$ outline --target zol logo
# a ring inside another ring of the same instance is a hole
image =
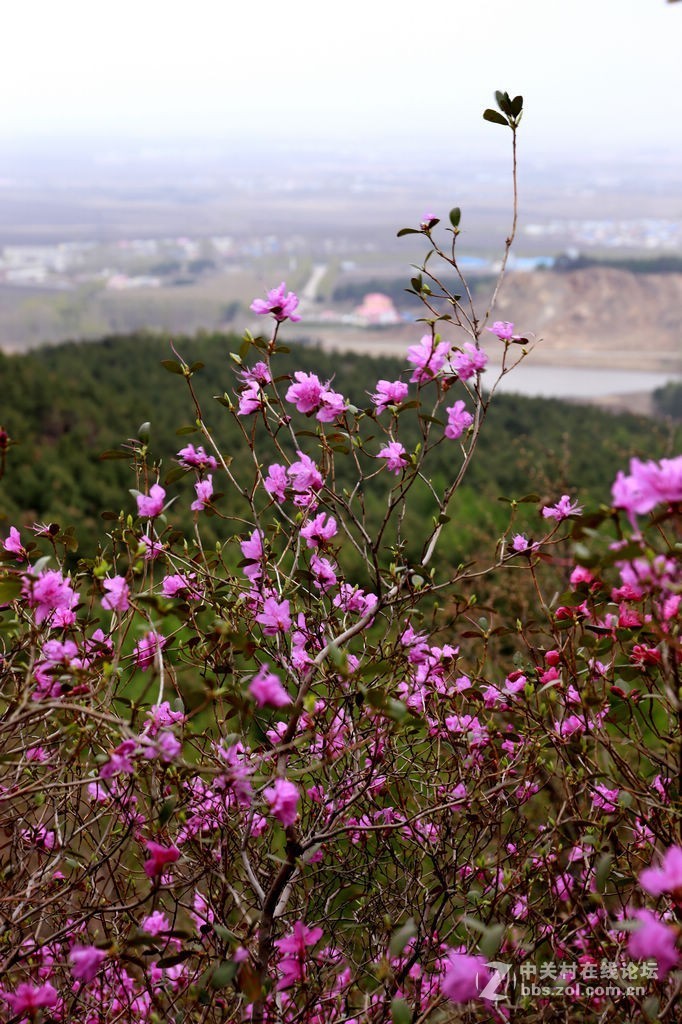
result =
[[[487,984],[480,992],[480,998],[495,1002],[501,1001],[506,998],[506,994],[498,991],[511,969],[511,965],[495,961],[491,961],[485,965],[493,972],[491,977]]]

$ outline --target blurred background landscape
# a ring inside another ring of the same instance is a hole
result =
[[[245,329],[265,330],[248,308],[253,298],[283,281],[300,296],[302,321],[286,326],[286,340],[311,367],[320,348],[332,375],[341,371],[352,399],[362,405],[373,355],[388,374],[401,372],[407,348],[423,334],[421,303],[405,289],[426,251],[425,238],[395,235],[430,214],[441,219],[433,238],[445,245],[449,209],[462,208],[459,259],[482,318],[488,308],[512,219],[511,132],[480,117],[498,87],[524,96],[526,112],[519,133],[519,227],[508,270],[492,319],[512,320],[534,348],[526,362],[502,381],[502,389],[533,399],[596,403],[612,415],[586,431],[580,408],[561,407],[544,479],[572,487],[598,432],[605,480],[633,454],[654,458],[672,452],[682,410],[682,100],[678,72],[682,6],[658,0],[610,0],[549,5],[543,0],[430,3],[420,14],[405,5],[351,1],[331,19],[310,0],[296,0],[285,13],[271,0],[252,8],[202,0],[193,4],[122,1],[109,16],[80,0],[11,9],[0,80],[7,102],[0,113],[0,349],[5,384],[0,421],[18,445],[2,496],[4,516],[93,515],[107,486],[98,454],[158,414],[159,360],[168,356],[170,340],[199,349],[214,368],[213,391],[234,386],[219,362]],[[544,442],[542,417],[516,408],[519,488]],[[170,422],[162,429],[166,460],[174,443]],[[485,334],[492,369],[500,343]],[[482,504],[503,484],[492,478]],[[616,424],[616,412],[632,416],[625,426]],[[594,481],[594,499],[607,499]]]

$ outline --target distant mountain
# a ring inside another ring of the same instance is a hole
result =
[[[571,362],[627,368],[682,372],[682,274],[641,274],[618,269],[593,267],[563,273],[546,271],[509,275],[500,293],[495,311],[495,318],[512,320],[523,333],[532,332],[543,341],[534,358],[566,363],[569,353]]]

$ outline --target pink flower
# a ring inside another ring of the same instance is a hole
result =
[[[530,540],[523,534],[515,534],[512,539],[511,548],[517,553],[536,551],[539,547],[539,544]]]
[[[265,789],[262,793],[270,808],[270,812],[286,827],[292,825],[296,819],[298,811],[298,804],[300,797],[299,790],[295,784],[284,778],[277,778],[272,786]]]
[[[425,383],[435,378],[444,365],[450,346],[447,342],[436,343],[435,338],[428,334],[423,336],[418,344],[411,346],[408,350],[407,359],[415,368],[410,379],[412,382]]]
[[[317,419],[321,422],[332,422],[344,413],[347,406],[342,396],[329,388],[329,382],[323,385],[315,374],[295,371],[294,375],[296,382],[290,386],[285,396],[287,401],[295,404],[298,411],[309,416],[315,411]]]
[[[312,491],[317,491],[321,489],[323,485],[323,479],[314,461],[308,456],[302,452],[297,450],[299,461],[292,463],[287,472],[290,479],[293,490],[297,492]]]
[[[651,867],[642,871],[639,877],[639,883],[642,888],[651,895],[658,896],[665,892],[678,893],[682,894],[682,848],[678,846],[671,846],[663,856],[660,867]]]
[[[545,518],[554,518],[558,523],[572,515],[578,515],[582,513],[583,509],[577,502],[573,503],[568,495],[563,495],[559,501],[553,506],[545,506],[542,510],[542,516]]]
[[[261,389],[257,384],[251,384],[240,393],[238,411],[238,415],[243,416],[251,415],[265,406],[265,399]]]
[[[626,476],[620,470],[612,488],[612,496],[614,507],[626,509],[633,521],[635,515],[648,513],[660,502],[673,503],[682,501],[682,454],[672,459],[663,459],[658,463],[651,461],[645,463],[633,458],[630,463],[630,475]]]
[[[272,314],[276,321],[281,322],[289,318],[292,322],[298,322],[301,318],[295,313],[298,306],[298,299],[294,292],[286,292],[286,286],[283,281],[279,287],[268,291],[266,300],[256,299],[251,303],[250,309],[258,315]]]
[[[290,385],[285,397],[287,401],[295,404],[298,411],[304,414],[310,414],[319,408],[322,399],[323,385],[315,374],[296,371],[294,377],[297,383]]]
[[[281,503],[285,501],[285,493],[287,485],[287,472],[285,467],[279,464],[273,464],[268,467],[268,474],[263,483],[266,491],[276,500]]]
[[[154,518],[162,512],[166,494],[165,490],[158,484],[155,484],[150,488],[149,495],[138,494],[136,498],[138,510],[138,515],[142,518]]]
[[[310,566],[314,579],[314,585],[320,590],[325,592],[337,584],[337,578],[334,565],[326,558],[313,554],[311,557]]]
[[[157,936],[165,931],[171,930],[171,926],[169,921],[165,914],[161,911],[154,911],[153,913],[144,918],[141,922],[141,930],[149,935]]]
[[[172,598],[186,594],[189,599],[198,601],[201,597],[201,592],[197,587],[195,582],[196,578],[196,573],[190,573],[188,574],[177,574],[165,576],[162,581],[162,595],[168,598]]]
[[[87,984],[95,978],[102,963],[107,957],[106,951],[99,949],[92,945],[86,946],[73,946],[69,954],[72,965],[71,972],[74,978]]]
[[[167,642],[167,638],[161,634],[153,630],[146,633],[136,644],[133,651],[133,656],[136,666],[144,671],[153,666],[158,653],[163,649]]]
[[[492,976],[483,957],[470,955],[465,953],[450,953],[445,965],[445,971],[441,984],[441,992],[454,1003],[464,1003],[477,998]]]
[[[150,840],[145,841],[145,847],[150,855],[150,859],[146,860],[144,864],[144,871],[149,878],[153,878],[158,875],[161,875],[165,866],[175,862],[179,859],[180,851],[173,845],[167,847]]]
[[[15,526],[10,526],[9,535],[3,542],[2,546],[6,552],[15,554],[18,560],[24,560],[26,552],[21,542],[19,530]]]
[[[656,959],[659,968],[657,976],[659,980],[664,979],[671,969],[676,966],[680,959],[676,946],[676,933],[674,929],[667,926],[646,909],[640,909],[633,912],[632,916],[641,922],[640,927],[629,935],[628,952],[630,956],[636,959]]]
[[[596,784],[595,791],[592,795],[592,804],[593,808],[603,810],[607,813],[613,813],[618,807],[619,788],[609,790],[604,784]]]
[[[189,444],[177,453],[177,457],[181,465],[186,468],[207,469],[217,469],[217,461],[215,457],[207,454],[202,446],[196,448],[191,444]]]
[[[112,578],[108,578],[103,581],[103,587],[108,593],[102,598],[101,603],[104,609],[113,611],[124,612],[130,607],[129,602],[129,587],[124,577],[118,575]]]
[[[291,627],[290,606],[288,599],[278,603],[275,597],[269,597],[265,599],[262,612],[256,617],[256,621],[260,623],[263,627],[263,633],[267,636],[275,636],[279,632],[288,632]]]
[[[403,402],[407,395],[409,389],[407,384],[401,381],[396,381],[390,382],[382,379],[377,382],[377,390],[371,397],[372,402],[376,405],[377,413],[383,412],[390,405],[398,405]]]
[[[307,928],[303,922],[299,920],[294,925],[292,932],[274,943],[279,953],[283,954],[277,966],[283,975],[277,986],[278,990],[283,990],[305,979],[305,968],[308,957],[307,947],[315,945],[322,938],[323,930],[319,927]]]
[[[385,459],[387,469],[397,475],[401,473],[408,465],[408,461],[406,451],[402,443],[393,441],[379,451],[376,457]]]
[[[25,1014],[34,1019],[39,1009],[56,1006],[58,1002],[58,993],[51,983],[47,982],[39,987],[26,982],[19,984],[14,994],[0,989],[0,997],[10,1005],[13,1015]]]
[[[503,321],[495,321],[491,327],[486,328],[486,330],[496,335],[499,340],[507,342],[514,340],[521,340],[521,336],[513,334],[514,327],[514,323]]]
[[[323,546],[331,540],[337,533],[337,524],[335,519],[331,516],[327,517],[325,513],[321,513],[303,527],[300,532],[301,536],[305,538],[309,548],[315,548]]]
[[[488,360],[486,353],[481,349],[469,342],[464,342],[463,351],[455,353],[451,360],[450,364],[453,372],[463,381],[467,381],[476,374],[484,370]]]
[[[459,399],[453,406],[446,409],[448,416],[448,423],[444,430],[445,437],[452,439],[456,439],[460,437],[464,431],[468,429],[473,423],[473,416],[465,410],[465,403]]]
[[[262,361],[258,361],[251,369],[247,368],[241,371],[239,375],[244,382],[248,384],[256,384],[262,387],[272,382],[271,373],[266,363]]]
[[[211,500],[213,493],[213,488],[212,475],[209,474],[204,480],[200,480],[195,483],[195,489],[197,497],[190,507],[194,511],[202,511]]]
[[[268,666],[265,662],[249,684],[249,691],[254,698],[259,708],[268,705],[274,707],[282,707],[292,703],[291,697],[282,685],[278,676],[268,671]]]
[[[44,570],[37,578],[25,577],[23,582],[24,593],[27,598],[29,606],[35,608],[35,622],[39,624],[49,619],[51,625],[55,626],[72,624],[75,619],[75,615],[72,610],[78,602],[78,595],[73,591],[69,578],[65,579],[58,570]]]

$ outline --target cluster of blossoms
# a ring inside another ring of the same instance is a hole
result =
[[[269,358],[241,371],[236,418],[257,413],[275,448],[264,462],[255,450],[237,490],[249,511],[235,516],[236,531],[210,551],[165,527],[166,491],[158,482],[136,496],[139,521],[114,535],[112,564],[80,567],[78,576],[38,563],[14,526],[6,539],[9,623],[19,640],[4,652],[3,738],[2,829],[13,855],[3,916],[8,934],[0,1001],[17,1021],[149,1022],[166,1019],[250,1021],[254,1024],[372,1024],[429,1017],[450,1002],[489,1018],[490,953],[523,964],[542,945],[563,964],[598,965],[607,954],[654,961],[660,994],[681,959],[675,915],[682,905],[682,847],[670,843],[676,790],[666,746],[679,713],[669,696],[679,665],[680,558],[671,542],[656,551],[640,532],[612,543],[603,569],[590,559],[572,567],[563,601],[541,600],[545,621],[505,629],[473,615],[474,601],[461,596],[467,573],[423,560],[413,573],[404,550],[401,495],[422,470],[425,449],[448,439],[465,469],[485,410],[477,380],[488,360],[477,342],[457,349],[427,334],[407,352],[409,381],[379,379],[365,420],[385,440],[363,439],[350,403],[312,372],[294,371],[283,399],[316,428],[297,433],[294,414],[278,398]],[[634,519],[661,505],[670,524],[682,496],[682,457],[633,465],[614,485],[614,504]],[[516,532],[496,568],[527,569],[539,594],[538,562],[551,560],[561,522],[581,516],[582,507],[564,495],[537,512],[538,540]],[[176,457],[195,479],[194,511],[206,510],[225,461],[189,444]],[[397,435],[411,385],[434,400],[434,415],[421,419],[423,445],[409,452]],[[377,459],[400,480],[386,482],[388,512],[375,540],[362,502]],[[250,306],[258,314],[297,321],[298,299],[282,285]],[[361,475],[356,490],[338,484],[331,439],[347,436]],[[520,339],[506,321],[489,328],[505,345]],[[398,539],[379,544],[395,507]],[[434,545],[450,501],[438,498]],[[603,1012],[599,997],[587,996],[579,1012]],[[445,611],[435,602],[450,584],[458,587]],[[324,425],[341,421],[338,435],[325,434]],[[444,405],[453,386],[466,396]]]

